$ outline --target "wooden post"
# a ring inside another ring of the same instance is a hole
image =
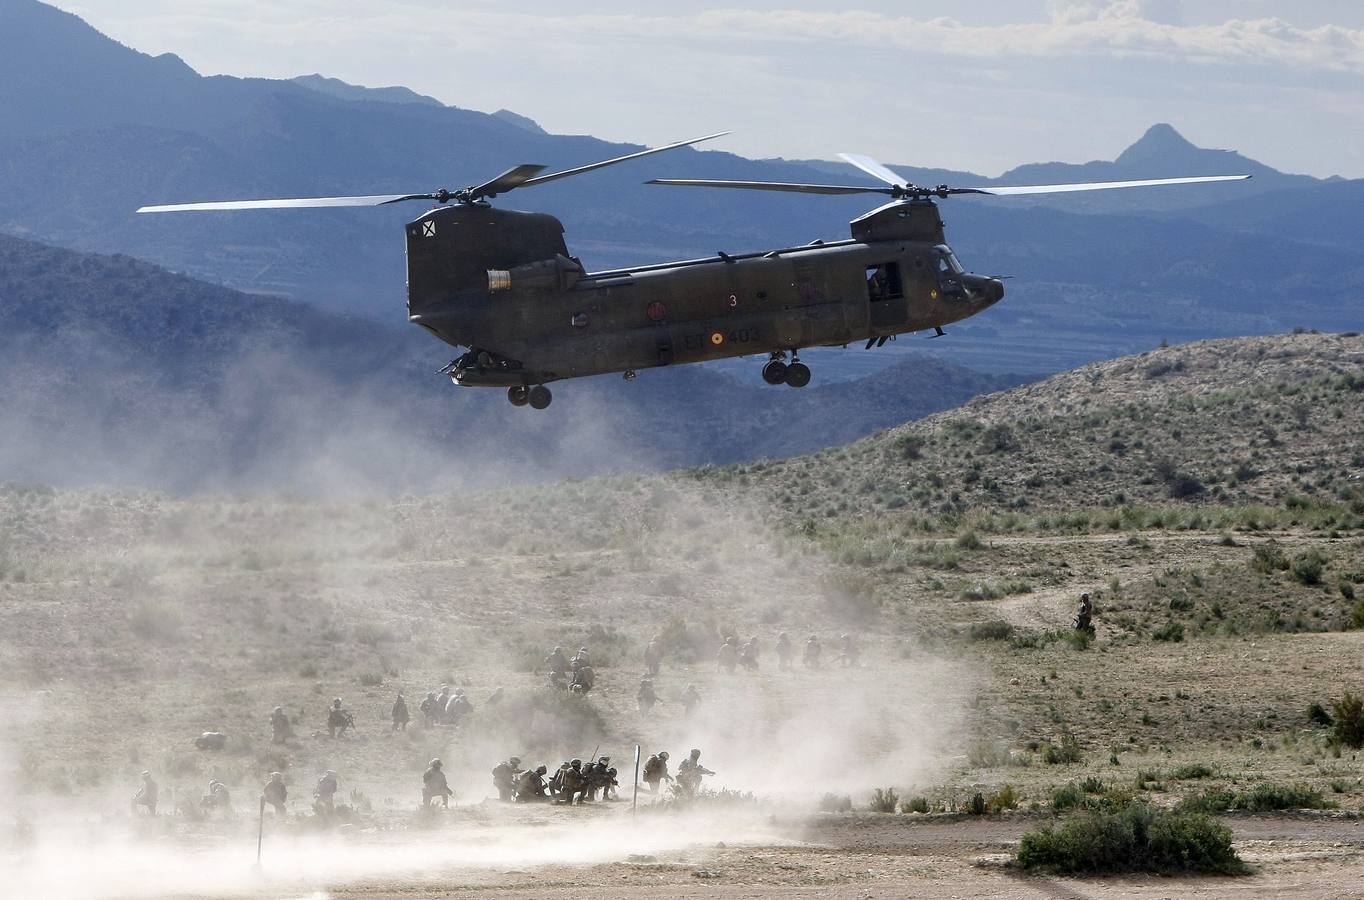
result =
[[[632,816],[637,810],[637,803],[640,768],[641,747],[637,744],[634,751],[635,771],[632,804]]]
[[[258,832],[258,841],[256,867],[259,870],[261,866],[263,835],[263,819],[266,800],[262,794],[259,803]]]

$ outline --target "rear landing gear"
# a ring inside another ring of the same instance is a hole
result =
[[[807,366],[800,362],[797,355],[793,351],[791,361],[788,365],[785,361],[785,353],[781,351],[774,351],[771,355],[770,361],[765,365],[762,371],[762,376],[765,382],[772,385],[785,384],[795,388],[802,388],[809,384],[811,377],[811,371]]]
[[[537,410],[543,410],[549,406],[552,400],[552,395],[549,389],[543,385],[528,386],[513,386],[508,388],[507,394],[509,402],[514,406],[520,407],[528,405]]]
[[[788,371],[787,365],[781,359],[774,359],[765,365],[762,371],[762,376],[765,382],[771,385],[778,385],[786,382]]]
[[[805,365],[798,361],[794,361],[787,367],[785,383],[794,388],[802,388],[809,384],[811,377],[811,370]]]

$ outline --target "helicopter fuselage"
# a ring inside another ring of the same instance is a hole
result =
[[[757,354],[782,355],[813,347],[882,341],[897,334],[938,328],[974,315],[1003,298],[1002,282],[964,272],[946,243],[936,205],[929,200],[894,202],[851,222],[851,239],[760,252],[588,273],[567,253],[559,221],[550,216],[467,204],[435,208],[407,225],[409,318],[449,344],[470,349],[450,367],[451,379],[463,386],[529,386],[570,378]]]

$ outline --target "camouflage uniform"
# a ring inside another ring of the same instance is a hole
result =
[[[140,776],[143,782],[131,800],[131,810],[135,814],[139,806],[144,807],[150,815],[155,816],[158,801],[159,789],[149,771],[143,771]]]
[[[434,724],[437,714],[437,701],[435,692],[428,692],[425,698],[420,702],[419,708],[423,715],[424,719],[424,723],[428,728]]]
[[[566,674],[569,670],[569,664],[567,659],[564,655],[562,648],[556,646],[549,657],[547,657],[545,662],[548,673]]]
[[[353,726],[353,716],[342,708],[342,700],[336,697],[328,711],[327,722],[329,736],[333,738],[344,735],[347,730]]]
[[[738,660],[741,665],[748,669],[756,671],[759,666],[759,649],[756,637],[752,637],[743,647],[740,651]]]
[[[445,707],[446,720],[453,725],[457,725],[474,710],[472,703],[468,699],[463,689],[456,689]]]
[[[453,793],[449,787],[439,757],[430,761],[428,768],[423,775],[423,807],[429,807],[432,798],[439,798],[444,807],[448,808],[449,798]]]
[[[734,672],[737,662],[737,651],[734,638],[731,636],[725,638],[724,642],[717,653],[717,667],[730,674]]]
[[[511,802],[514,798],[516,779],[521,772],[520,765],[520,759],[512,756],[507,762],[503,762],[494,767],[491,773],[494,785],[498,792],[499,799],[505,802]]]
[[[840,661],[844,667],[857,667],[860,653],[860,651],[849,634],[846,633],[841,635],[840,642]]]
[[[547,772],[547,767],[542,765],[533,770],[528,769],[519,775],[515,786],[515,802],[529,802],[546,800],[546,784],[544,776]]]
[[[684,712],[687,717],[690,717],[701,700],[700,696],[694,685],[689,684],[683,694],[681,700],[684,706]]]
[[[338,789],[337,779],[333,770],[327,770],[320,778],[315,789],[315,795],[317,799],[317,813],[322,814],[334,814],[334,796]]]
[[[670,756],[665,750],[655,755],[651,755],[645,764],[642,778],[649,787],[651,794],[656,794],[661,781],[673,782],[673,777],[668,773],[667,762]]]
[[[688,759],[679,764],[676,779],[676,784],[684,796],[690,797],[696,794],[701,785],[702,777],[706,775],[714,775],[715,773],[699,764],[700,750],[693,749]]]
[[[391,712],[392,724],[393,731],[405,731],[410,718],[408,708],[403,696],[400,692],[396,698]]]
[[[791,668],[791,658],[793,653],[793,649],[788,635],[783,631],[778,638],[776,646],[776,651],[779,661],[779,670],[788,672]]]
[[[817,637],[815,635],[811,635],[806,644],[803,659],[803,663],[806,668],[820,668],[821,647]]]
[[[595,684],[595,673],[593,669],[590,665],[582,665],[574,669],[571,690],[578,692],[585,693],[591,690]]]
[[[272,744],[284,744],[293,734],[291,724],[287,715],[279,705],[271,712],[270,721],[272,732]]]
[[[582,769],[582,761],[576,758],[571,760],[567,769],[563,770],[562,787],[559,799],[559,803],[573,804],[576,800],[580,801],[585,794],[588,786],[588,781]]]
[[[590,656],[586,647],[582,647],[570,662],[570,667],[574,672],[583,667],[591,667]]]
[[[267,804],[272,806],[278,816],[283,817],[287,814],[286,805],[288,793],[281,773],[273,772],[263,790],[263,798]]]
[[[654,690],[652,680],[647,676],[641,680],[637,695],[640,712],[647,712],[651,710],[657,701],[657,696]]]
[[[647,673],[651,676],[656,676],[659,672],[661,664],[662,654],[662,649],[658,642],[657,638],[651,640],[645,648],[644,657],[644,661]]]

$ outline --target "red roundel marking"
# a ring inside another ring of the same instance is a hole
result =
[[[646,312],[647,317],[652,321],[659,321],[665,318],[667,314],[667,308],[662,302],[653,302],[647,307]]]
[[[723,333],[717,331],[712,333],[710,336],[710,342],[715,346],[721,346],[725,341],[725,337]]]

